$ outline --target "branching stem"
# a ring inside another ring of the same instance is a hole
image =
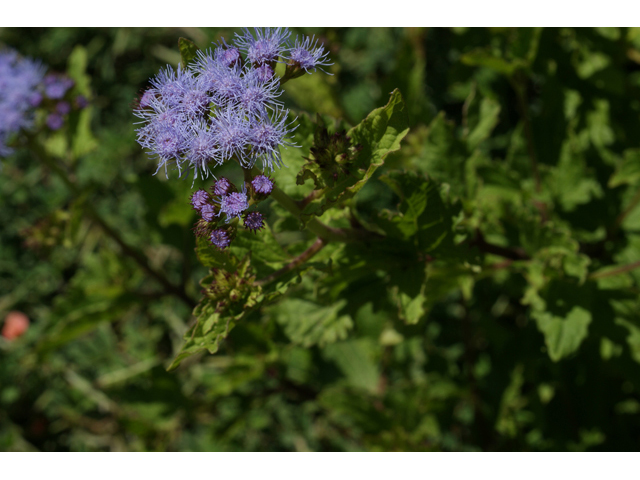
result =
[[[606,271],[598,273],[593,273],[589,276],[590,280],[604,278],[621,274],[632,270],[636,268],[640,267],[640,261],[636,261],[636,262]]]
[[[305,251],[279,270],[256,282],[257,285],[263,286],[270,283],[281,276],[297,268],[306,262],[321,250],[328,243],[321,238],[317,238],[315,242]]]

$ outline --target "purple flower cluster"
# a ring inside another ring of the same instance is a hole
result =
[[[20,56],[14,50],[2,50],[0,54],[0,158],[9,154],[13,151],[6,145],[10,135],[33,125],[35,107],[39,107],[49,112],[46,121],[47,127],[52,130],[57,130],[63,126],[65,117],[71,112],[73,106],[63,98],[75,83],[65,75],[57,74],[45,74],[45,67],[38,62]],[[74,105],[76,109],[86,107],[88,102],[84,97],[77,97]]]
[[[248,189],[245,183],[239,191],[228,179],[223,177],[217,180],[210,188],[210,193],[202,189],[195,191],[191,198],[191,203],[194,209],[199,212],[201,218],[196,224],[194,230],[196,235],[208,238],[212,244],[222,249],[229,245],[234,235],[236,226],[230,221],[236,218],[243,218],[245,228],[255,232],[265,226],[262,214],[256,211],[248,212],[251,203],[259,199],[264,199],[273,188],[273,182],[267,177],[262,174],[253,179]]]
[[[224,39],[212,49],[198,52],[197,57],[188,66],[175,69],[168,66],[150,81],[151,85],[141,97],[135,113],[141,120],[137,133],[137,142],[158,159],[158,171],[174,163],[180,173],[194,171],[194,179],[208,177],[211,168],[235,158],[243,168],[250,168],[260,159],[264,169],[271,170],[282,165],[279,146],[293,146],[286,138],[294,129],[288,119],[289,111],[284,109],[279,99],[281,93],[280,78],[274,74],[276,62],[292,62],[309,72],[317,65],[328,65],[324,49],[311,39],[289,44],[290,31],[282,28],[257,28],[252,32],[246,29],[229,45]]]
[[[9,136],[21,129],[30,127],[33,121],[33,109],[39,105],[42,99],[42,95],[38,90],[45,73],[45,68],[38,62],[25,58],[20,58],[14,50],[0,51],[0,157],[9,155],[12,151],[6,144]]]

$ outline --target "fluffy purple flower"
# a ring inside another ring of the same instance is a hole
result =
[[[215,50],[214,57],[217,62],[221,65],[227,67],[231,67],[237,64],[241,61],[241,57],[240,52],[237,48],[233,46],[229,46],[222,37],[220,44],[218,44]]]
[[[241,163],[246,164],[247,162],[245,149],[250,131],[250,126],[243,113],[235,109],[229,108],[218,112],[216,117],[213,121],[213,135],[222,155],[223,159],[230,159],[235,156],[239,159]]]
[[[58,130],[63,126],[64,122],[63,117],[56,113],[52,113],[54,114],[51,114],[47,117],[46,122],[47,126],[52,130]]]
[[[313,37],[304,37],[304,41],[300,42],[297,37],[293,48],[290,49],[289,58],[291,62],[307,72],[308,74],[311,69],[315,71],[317,67],[324,66],[328,66],[333,64],[328,62],[328,58],[329,52],[325,52],[323,45],[317,46],[317,40]]]
[[[290,34],[290,30],[279,28],[255,28],[253,35],[248,29],[244,29],[242,35],[236,34],[235,44],[247,55],[247,59],[256,66],[275,62],[286,50],[286,44]]]
[[[272,170],[282,165],[279,149],[279,145],[288,146],[295,145],[284,138],[294,130],[287,125],[287,120],[288,110],[282,111],[276,110],[271,121],[266,115],[261,116],[259,120],[253,123],[248,135],[248,142],[251,146],[251,155],[254,162],[257,158],[261,158],[265,169]]]
[[[229,235],[227,231],[223,229],[216,229],[211,233],[210,238],[211,243],[218,248],[223,249],[230,245],[230,240]]]
[[[274,72],[272,68],[268,65],[262,65],[255,69],[254,75],[257,79],[262,82],[267,82],[274,77]]]
[[[170,107],[177,107],[183,99],[185,93],[191,86],[194,80],[191,71],[183,69],[180,65],[176,71],[168,65],[165,69],[161,69],[157,76],[150,80],[153,88],[146,91],[152,93],[159,95],[164,103]]]
[[[265,195],[269,195],[273,188],[273,183],[270,178],[264,175],[258,175],[250,182],[255,192]]]
[[[220,179],[215,182],[213,190],[214,194],[220,196],[226,196],[229,191],[231,187],[231,184],[227,178],[221,177]]]
[[[255,211],[247,214],[244,220],[244,225],[247,229],[251,230],[255,233],[257,230],[261,229],[264,225],[263,217],[261,213]]]
[[[257,116],[265,112],[267,108],[272,108],[276,105],[282,105],[276,99],[283,93],[280,89],[279,79],[274,77],[265,82],[262,77],[262,71],[256,70],[249,70],[243,77],[242,86],[236,97],[240,105],[246,114]]]
[[[74,84],[73,80],[63,75],[53,74],[48,74],[44,79],[44,86],[45,94],[48,98],[53,99],[61,99],[65,94]]]
[[[204,205],[209,204],[210,197],[208,193],[203,189],[199,189],[192,195],[191,200],[192,205],[195,210],[200,211]]]
[[[220,210],[218,215],[225,214],[227,223],[234,217],[240,217],[245,210],[249,207],[246,191],[246,185],[241,192],[233,192],[221,197],[220,202]]]
[[[187,157],[190,164],[194,169],[194,177],[197,178],[199,170],[202,178],[208,177],[210,172],[208,166],[212,162],[219,164],[222,160],[219,155],[219,149],[216,144],[215,139],[212,133],[208,128],[205,122],[198,122],[192,129],[187,136],[186,143]]]

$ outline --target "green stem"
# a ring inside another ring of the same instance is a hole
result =
[[[166,292],[179,298],[192,308],[194,308],[196,304],[188,295],[182,286],[177,286],[173,284],[163,275],[150,266],[144,254],[126,243],[118,233],[111,227],[104,220],[90,203],[84,203],[83,206],[87,215],[101,227],[103,231],[117,243],[125,254],[132,258],[146,272],[160,283]],[[39,161],[40,160],[61,179],[77,199],[82,193],[81,189],[71,180],[65,170],[42,149],[34,140],[30,142],[31,150],[37,152]]]

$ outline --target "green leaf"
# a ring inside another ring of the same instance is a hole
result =
[[[232,273],[237,267],[239,259],[228,250],[224,250],[222,251],[213,245],[205,238],[201,237],[197,237],[196,242],[196,253],[199,260],[205,267],[212,268],[223,268]]]
[[[499,103],[493,99],[486,97],[482,99],[480,106],[479,120],[476,126],[470,133],[467,140],[470,150],[473,150],[479,146],[483,141],[487,139],[498,123],[501,108]]]
[[[380,374],[377,362],[375,362],[373,356],[374,345],[371,339],[358,339],[334,343],[326,346],[323,350],[323,355],[328,359],[336,363],[347,379],[348,383],[355,387],[364,389],[372,393],[376,391],[378,387]]]
[[[320,216],[330,207],[342,204],[356,194],[373,174],[377,168],[383,164],[387,155],[400,149],[400,143],[409,131],[406,107],[399,91],[394,89],[387,105],[373,111],[358,125],[348,131],[346,135],[350,138],[351,146],[359,150],[357,154],[352,156],[350,161],[341,166],[340,171],[331,182],[323,181],[324,187],[320,196],[307,204],[302,213],[302,220],[306,221],[314,216]],[[314,167],[312,158],[302,169],[298,177],[299,183],[308,178],[314,178],[317,184],[320,170]],[[330,167],[322,166],[323,170]]]
[[[269,308],[269,311],[284,328],[286,335],[295,343],[305,347],[316,345],[322,346],[346,338],[348,332],[354,325],[349,315],[339,315],[339,311],[347,304],[346,300],[341,300],[329,306],[321,305],[311,301],[293,298]]]
[[[182,67],[186,69],[196,56],[197,52],[199,49],[195,44],[195,43],[185,38],[179,37],[178,43],[181,59]]]
[[[611,189],[624,184],[634,184],[640,180],[640,149],[627,149],[624,153],[624,157],[617,167],[615,171],[611,176],[608,182],[608,185]]]
[[[591,312],[579,306],[574,306],[565,317],[560,317],[548,312],[533,312],[532,315],[536,320],[539,329],[544,335],[549,357],[555,362],[577,351],[581,344],[588,334],[588,328],[592,318]]]
[[[376,222],[389,236],[400,239],[409,241],[422,253],[437,252],[441,254],[455,254],[455,247],[453,241],[452,221],[453,211],[445,206],[436,183],[423,176],[407,172],[392,172],[380,177],[401,199],[397,212],[383,211]]]

